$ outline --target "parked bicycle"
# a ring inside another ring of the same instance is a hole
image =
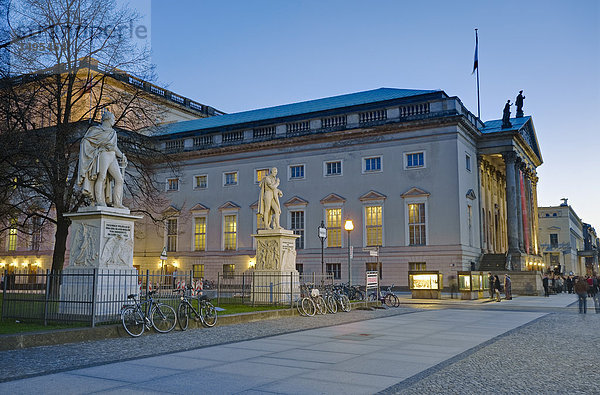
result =
[[[394,284],[390,285],[385,291],[383,290],[380,292],[378,300],[384,305],[391,307],[399,307],[399,299],[392,291]],[[377,299],[377,292],[375,291],[369,294],[369,300],[374,301]]]
[[[300,315],[305,316],[314,316],[317,310],[315,304],[313,300],[310,296],[310,292],[309,287],[305,284],[301,284],[301,293],[300,297],[296,302],[296,306],[298,311]]]
[[[152,296],[157,291],[149,291],[146,300],[142,301],[138,301],[137,294],[128,295],[128,299],[133,299],[134,304],[128,304],[123,306],[121,312],[121,319],[123,326],[127,333],[134,337],[142,335],[146,328],[153,327],[157,332],[164,333],[168,333],[175,327],[176,321],[176,314],[174,309],[168,305],[154,300]]]
[[[184,331],[188,328],[189,318],[191,317],[197,321],[200,321],[205,327],[212,327],[216,325],[218,317],[217,309],[212,304],[209,297],[205,295],[198,295],[194,297],[187,296],[192,293],[193,289],[189,286],[184,289],[179,289],[175,292],[181,293],[179,305],[177,309],[177,315],[180,328]],[[196,300],[197,302],[198,309],[194,308],[191,301]]]
[[[360,289],[360,286],[356,285],[350,286],[350,285],[346,283],[342,283],[341,285],[342,289],[342,292],[346,294],[350,300],[357,300],[359,301],[364,300],[365,296],[364,292]]]
[[[343,287],[341,285],[337,285],[333,287],[333,294],[334,298],[338,305],[340,309],[341,310],[345,312],[349,312],[351,309],[350,299],[348,297],[343,291]]]

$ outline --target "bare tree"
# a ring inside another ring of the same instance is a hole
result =
[[[126,181],[130,199],[139,207],[148,207],[149,202],[139,203],[145,196],[157,196],[153,172],[159,162],[163,164],[169,161],[157,151],[146,131],[162,119],[161,108],[139,81],[150,81],[155,79],[147,47],[136,45],[129,33],[141,18],[128,8],[117,8],[114,0],[19,0],[11,3],[8,14],[10,41],[4,45],[0,68],[0,167],[0,216],[4,229],[18,227],[20,232],[32,233],[32,218],[56,225],[52,270],[63,269],[70,220],[62,215],[77,210],[87,199],[76,188],[79,143],[88,126],[101,117],[102,109],[109,109],[116,115],[120,146],[130,160]]]

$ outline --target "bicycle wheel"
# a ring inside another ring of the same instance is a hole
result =
[[[166,333],[171,331],[175,327],[176,321],[176,312],[170,305],[162,304],[157,304],[152,308],[151,317],[152,326],[153,326],[155,330],[161,333]]]
[[[178,307],[177,315],[177,319],[180,327],[182,331],[184,331],[188,328],[189,320],[189,316],[191,312],[191,311],[187,303],[180,303]]]
[[[393,307],[399,307],[400,304],[399,299],[396,295],[392,294],[393,303]]]
[[[133,337],[138,337],[144,332],[145,328],[144,318],[140,311],[133,306],[125,307],[121,312],[121,318],[123,326],[127,333]]]
[[[356,300],[361,301],[363,301],[365,297],[364,292],[360,291],[362,290],[357,290],[355,296]]]
[[[389,307],[394,307],[394,301],[395,295],[391,294],[386,294],[384,298],[384,304]]]
[[[296,307],[299,314],[299,315],[303,316],[307,316],[302,308],[302,299],[299,299],[295,301]]]
[[[325,300],[326,302],[328,311],[333,314],[337,313],[337,305],[336,301],[334,297],[330,295],[331,296],[327,296]]]
[[[347,295],[341,295],[338,301],[340,304],[341,309],[345,312],[349,312],[351,309],[350,301]]]
[[[319,296],[315,298],[314,302],[315,302],[316,309],[317,314],[326,314],[327,310],[326,304],[325,301],[322,296],[319,295]]]
[[[308,316],[314,316],[316,312],[316,307],[314,301],[310,298],[306,297],[302,299],[301,305],[305,315]]]
[[[213,305],[209,302],[205,302],[202,306],[200,311],[202,323],[207,327],[214,327],[217,322],[217,311]]]
[[[374,293],[369,294],[368,301],[372,302],[377,300],[377,296],[376,292],[372,292]]]

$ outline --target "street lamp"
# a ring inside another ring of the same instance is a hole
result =
[[[348,286],[351,286],[351,253],[350,238],[350,234],[354,227],[353,223],[351,219],[347,219],[344,224],[344,228],[347,232],[348,236]]]
[[[327,229],[325,226],[323,221],[321,221],[321,223],[319,227],[318,228],[318,237],[320,238],[321,244],[321,254],[322,278],[322,282],[324,279],[324,242],[327,237]]]

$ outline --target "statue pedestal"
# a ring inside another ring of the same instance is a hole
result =
[[[64,214],[72,220],[70,246],[69,265],[63,270],[60,290],[61,304],[60,313],[81,316],[93,316],[96,322],[105,317],[118,315],[123,304],[127,299],[128,294],[139,293],[137,270],[133,266],[134,222],[142,216],[131,215],[128,209],[120,209],[108,207],[86,207],[75,213]]]
[[[299,274],[295,267],[296,259],[295,240],[300,237],[289,230],[281,229],[259,230],[257,234],[252,235],[256,241],[256,261],[252,284],[252,302],[259,304],[290,304],[300,296]]]

